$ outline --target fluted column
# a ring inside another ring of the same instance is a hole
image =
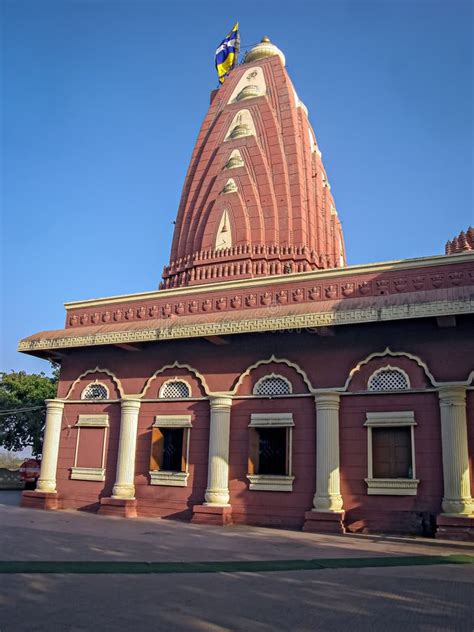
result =
[[[314,511],[341,512],[343,503],[340,490],[339,453],[339,415],[340,395],[334,391],[315,394],[316,412],[316,491],[313,502]]]
[[[210,426],[209,449],[208,476],[208,482],[205,495],[206,505],[225,506],[229,504],[228,474],[229,464],[230,413],[231,415],[232,398],[228,396],[211,396],[210,401]]]
[[[443,461],[444,493],[442,508],[444,513],[465,515],[474,513],[474,504],[471,496],[470,483],[467,432],[466,388],[462,386],[448,386],[439,388],[439,398],[441,418],[442,456]]]
[[[37,491],[48,492],[52,493],[56,492],[56,474],[58,458],[60,437],[61,425],[64,406],[64,401],[56,399],[48,399],[46,402],[47,412],[40,474],[37,485]]]
[[[121,406],[121,417],[119,443],[116,475],[116,479],[112,494],[112,499],[133,499],[135,494],[134,478],[135,470],[136,443],[137,439],[138,418],[141,402],[139,398],[122,399]]]

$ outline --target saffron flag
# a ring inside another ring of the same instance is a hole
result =
[[[239,23],[236,23],[232,29],[223,40],[216,51],[215,62],[219,80],[222,85],[229,73],[237,63],[239,51],[240,41],[239,30],[238,32]]]

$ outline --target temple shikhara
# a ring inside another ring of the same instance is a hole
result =
[[[410,533],[469,539],[474,537],[474,237],[472,227],[447,243],[445,255],[364,265],[347,265],[344,238],[329,178],[306,109],[286,72],[284,54],[265,37],[211,94],[210,105],[198,135],[183,188],[169,260],[157,291],[67,303],[65,329],[40,332],[21,341],[18,350],[62,363],[57,399],[47,401],[47,416],[41,472],[37,490],[23,492],[23,506],[53,509],[81,509],[128,517],[151,516],[214,524],[247,523],[327,533],[362,532]]]

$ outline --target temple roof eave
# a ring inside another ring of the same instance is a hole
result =
[[[312,305],[304,304],[281,305],[272,313],[268,306],[218,314],[199,314],[129,323],[117,323],[40,332],[19,341],[18,352],[48,357],[61,350],[108,345],[121,345],[182,339],[277,331],[391,321],[397,320],[474,314],[474,286],[465,286],[407,293],[403,295],[360,297],[342,300],[320,301]]]

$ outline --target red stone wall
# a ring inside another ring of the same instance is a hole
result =
[[[237,387],[231,415],[230,492],[235,522],[301,527],[305,511],[311,509],[315,483],[315,406],[302,372],[315,388],[343,387],[353,369],[360,363],[360,370],[353,372],[348,394],[341,397],[340,434],[341,456],[341,481],[348,528],[354,530],[419,532],[429,531],[431,516],[439,513],[442,497],[442,468],[438,396],[435,391],[395,395],[364,394],[368,378],[374,370],[388,364],[398,366],[408,373],[412,387],[418,389],[433,388],[421,364],[404,356],[377,356],[368,362],[362,362],[371,354],[387,348],[419,356],[437,381],[464,381],[472,370],[472,318],[459,318],[457,328],[441,329],[431,320],[337,328],[335,336],[321,336],[310,332],[267,334],[227,337],[229,344],[219,346],[203,340],[193,340],[147,344],[139,352],[113,348],[92,348],[74,351],[63,361],[58,396],[65,397],[80,374],[97,366],[114,373],[125,394],[140,394],[149,381],[145,398],[157,398],[162,382],[173,377],[184,378],[191,386],[193,401],[143,402],[139,418],[135,483],[139,514],[189,518],[194,504],[203,502],[207,479],[209,427],[209,402],[204,398],[206,387],[213,392],[229,391]],[[101,496],[110,496],[115,476],[120,419],[120,403],[89,403],[76,401],[87,384],[97,379],[106,384],[114,398],[120,396],[117,383],[106,373],[88,373],[73,387],[64,411],[58,468],[58,484],[61,506],[95,510]],[[367,430],[364,426],[366,412],[379,410],[414,410],[417,424],[415,430],[416,472],[421,481],[416,496],[368,496],[364,479],[367,475]],[[295,424],[293,431],[293,472],[296,476],[293,493],[249,491],[247,477],[248,429],[251,412],[293,412]],[[149,486],[148,475],[152,425],[155,414],[192,414],[188,487]],[[73,464],[77,430],[74,426],[80,413],[109,414],[108,444],[105,482],[71,481],[69,469]],[[288,377],[299,397],[278,399],[247,399],[259,377],[272,372]],[[474,435],[474,394],[471,390],[467,399],[469,445],[473,483]],[[246,371],[253,365],[269,359],[272,354],[299,366],[300,370],[281,362],[266,362]],[[196,372],[186,367],[172,366],[175,362],[192,367]]]
[[[440,420],[438,397],[436,393],[424,394],[376,395],[343,396],[341,400],[340,423],[340,451],[341,487],[346,513],[346,525],[349,531],[368,531],[411,532],[421,533],[430,531],[430,521],[440,512],[443,489]],[[367,486],[364,480],[368,475],[368,448],[367,429],[364,425],[367,412],[389,412],[391,411],[414,411],[416,424],[414,432],[415,450],[416,476],[420,481],[416,496],[389,496],[367,495]]]

